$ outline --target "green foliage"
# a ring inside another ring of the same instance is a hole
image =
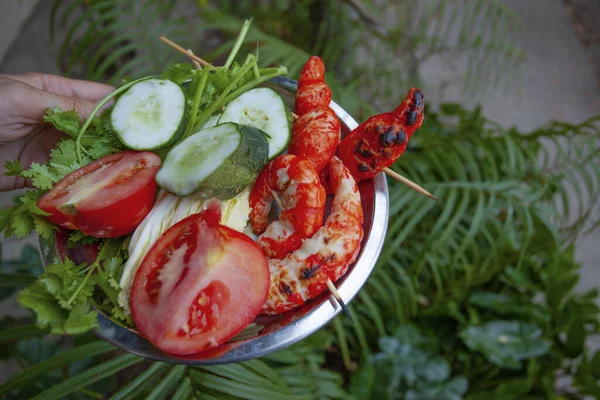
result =
[[[461,399],[468,389],[468,380],[463,376],[450,377],[451,369],[449,364],[443,357],[433,354],[428,347],[431,343],[422,337],[418,329],[412,325],[407,325],[400,328],[393,337],[380,337],[379,342],[380,352],[370,355],[361,365],[360,369],[353,375],[351,387],[353,394],[360,399],[427,399],[448,400]]]
[[[337,101],[360,120],[373,113],[377,109],[394,107],[410,86],[421,86],[420,66],[434,56],[441,56],[450,63],[465,56],[469,68],[465,78],[467,94],[473,94],[514,81],[524,55],[516,38],[520,29],[520,19],[500,0],[479,0],[467,2],[452,0],[395,1],[373,0],[358,1],[276,0],[226,0],[212,1],[172,0],[118,1],[114,0],[78,1],[54,0],[51,31],[54,36],[58,26],[66,29],[66,34],[60,45],[59,61],[64,73],[94,80],[107,79],[115,83],[126,77],[141,77],[155,73],[183,57],[157,39],[164,35],[216,65],[223,63],[244,19],[253,17],[254,21],[245,41],[248,52],[260,52],[260,64],[265,67],[286,65],[292,78],[297,78],[306,59],[312,54],[321,56],[328,68],[328,80]]]
[[[163,35],[185,46],[193,42],[193,38],[187,34],[194,29],[194,23],[186,18],[187,12],[186,8],[194,4],[190,1],[154,0],[141,2],[113,0],[76,0],[72,1],[54,0],[51,19],[51,35],[53,39],[57,27],[66,28],[65,36],[60,44],[59,65],[66,74],[75,74],[93,80],[101,80],[108,76],[114,84],[128,76],[141,77],[160,71],[177,57],[174,51],[165,51],[165,45],[158,40],[159,36]],[[184,9],[175,7],[179,2]]]
[[[360,359],[378,348],[377,338],[391,335],[403,323],[414,321],[432,344],[433,353],[443,355],[452,366],[453,373],[468,377],[470,384],[469,395],[499,398],[513,391],[527,395],[543,395],[553,392],[556,371],[565,365],[575,365],[584,351],[587,336],[598,331],[597,291],[577,295],[574,291],[579,275],[571,241],[584,228],[582,223],[570,224],[557,208],[557,200],[565,205],[565,210],[583,203],[570,216],[578,222],[584,214],[587,226],[598,226],[593,197],[600,180],[600,168],[590,150],[597,148],[598,122],[594,119],[579,125],[552,123],[526,135],[513,129],[506,130],[482,117],[478,109],[470,112],[455,104],[445,104],[439,113],[427,112],[426,123],[412,140],[408,150],[393,168],[431,191],[441,202],[425,201],[396,182],[390,181],[390,217],[386,241],[379,262],[366,286],[351,305],[355,325],[344,319],[344,336],[337,339],[340,349],[346,348],[351,358]],[[574,180],[587,182],[576,194],[574,202],[568,201],[569,187],[562,184],[568,174]],[[552,151],[553,143],[572,142],[575,150]],[[490,392],[491,383],[499,388]],[[544,160],[543,154],[555,154]],[[575,368],[566,373],[574,376]]]
[[[32,283],[35,277],[43,272],[43,266],[41,262],[38,250],[34,247],[30,245],[26,245],[22,248],[18,259],[7,260],[2,257],[2,245],[0,242],[0,300],[3,300],[13,295],[17,289],[21,289]]]
[[[98,254],[96,260],[90,265],[85,264],[77,265],[67,257],[62,261],[47,265],[45,271],[36,278],[32,283],[19,293],[18,300],[21,305],[34,311],[37,317],[37,325],[42,328],[49,328],[53,334],[68,334],[73,335],[86,332],[93,328],[97,325],[97,312],[91,309],[90,302],[117,320],[130,324],[131,320],[124,313],[118,302],[118,296],[120,289],[118,284],[125,261],[125,247],[123,237],[115,239],[104,239],[98,247]],[[103,295],[99,295],[100,290]]]
[[[522,368],[521,360],[532,358],[544,355],[547,353],[550,347],[550,343],[542,338],[542,332],[540,328],[534,324],[520,321],[490,321],[483,325],[479,326],[470,326],[460,333],[461,338],[469,349],[483,353],[490,362],[500,367],[511,369],[518,369]],[[583,349],[581,347],[579,354]]]

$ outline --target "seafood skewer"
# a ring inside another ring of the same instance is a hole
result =
[[[347,135],[337,148],[336,154],[350,170],[357,181],[374,177],[384,168],[391,166],[403,153],[412,135],[422,124],[424,117],[424,98],[420,90],[412,87],[403,101],[393,112],[379,114],[369,118]]]
[[[271,283],[267,300],[261,312],[267,314],[278,314],[292,309],[319,295],[328,288],[328,281],[335,281],[345,274],[348,268],[357,258],[363,237],[363,214],[358,187],[350,172],[338,158],[333,156],[329,164],[332,187],[335,194],[332,202],[331,211],[324,225],[310,238],[304,240],[300,248],[281,259],[272,259],[268,261],[271,277]]]
[[[335,153],[341,138],[341,124],[335,113],[329,106],[331,99],[331,90],[324,81],[325,67],[320,57],[312,56],[307,61],[300,75],[296,97],[296,111],[299,116],[294,122],[293,133],[288,150],[289,153],[309,161],[317,173],[321,173]]]
[[[323,224],[325,210],[326,194],[317,174],[309,162],[293,155],[289,154],[280,156],[269,163],[258,176],[250,195],[250,219],[254,233],[260,235],[257,240],[258,244],[268,257],[281,259],[287,254],[299,248],[303,239],[312,236]],[[267,225],[269,213],[276,195],[282,209],[278,219]]]

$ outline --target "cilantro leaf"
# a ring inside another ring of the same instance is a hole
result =
[[[20,176],[23,171],[23,169],[19,161],[17,160],[13,160],[11,161],[7,161],[4,166],[6,170],[4,174],[6,176]]]
[[[33,310],[37,316],[37,324],[42,327],[50,327],[52,333],[65,334],[80,334],[96,326],[97,313],[90,311],[89,301],[91,300],[94,290],[94,280],[90,278],[91,274],[84,274],[85,264],[78,265],[66,258],[65,262],[48,265],[45,272],[31,285],[20,293],[18,300],[20,304]]]
[[[94,289],[94,284],[93,280],[89,278],[88,274],[83,275],[82,270],[86,265],[77,266],[71,259],[65,259],[64,263],[51,264],[46,267],[46,273],[42,275],[39,279],[46,287],[47,291],[53,295],[63,309],[73,309],[74,305],[84,303],[92,296]]]
[[[57,182],[62,178],[47,165],[33,162],[28,170],[21,172],[23,177],[31,179],[34,186],[37,188],[44,190],[48,190],[52,188],[56,182]]]
[[[35,227],[35,225],[32,216],[23,210],[21,210],[16,212],[12,215],[11,226],[15,236],[18,238],[22,238],[28,235]]]
[[[15,211],[19,206],[15,205],[7,208],[0,210],[0,231],[4,232],[4,237],[6,238],[10,237],[14,235],[14,231],[12,227],[12,217]]]
[[[43,120],[50,123],[58,130],[65,133],[72,138],[76,138],[81,128],[79,113],[75,110],[63,111],[58,107],[48,108]]]
[[[94,328],[97,324],[97,318],[98,314],[96,311],[92,311],[89,305],[85,304],[81,304],[71,310],[64,324],[64,331],[71,335],[84,333]]]
[[[69,166],[75,163],[78,164],[76,152],[76,147],[75,140],[65,138],[57,143],[55,147],[50,153],[50,163],[53,167],[62,166]],[[76,167],[79,168],[80,166]]]
[[[90,310],[90,306],[86,304],[79,304],[70,311],[63,308],[56,302],[52,294],[48,292],[44,284],[40,281],[36,281],[30,286],[22,291],[18,297],[18,302],[25,307],[32,309],[37,317],[37,325],[43,328],[50,327],[53,334],[80,334],[92,329],[97,325],[97,312]]]
[[[18,302],[23,306],[29,308],[34,311],[37,316],[37,325],[43,328],[47,327],[51,327],[53,333],[61,333],[63,322],[68,318],[68,312],[60,307],[56,302],[54,298],[46,289],[44,285],[40,281],[36,281],[30,286],[21,291],[18,297]]]
[[[67,245],[71,248],[77,246],[77,245],[94,244],[98,243],[99,239],[94,237],[85,235],[82,231],[73,231],[69,233],[67,241]]]
[[[102,266],[93,277],[95,281],[102,291],[104,295],[102,300],[99,306],[117,320],[123,321],[126,325],[133,326],[133,322],[130,316],[126,315],[118,300],[121,288],[118,282],[123,272],[127,255],[127,247],[125,244],[129,238],[125,239],[119,238],[106,240],[102,245],[102,255],[103,259]]]
[[[47,218],[33,214],[32,216],[35,230],[42,238],[46,240],[50,240],[53,236],[55,232],[58,228],[55,224],[48,220]]]
[[[3,232],[5,239],[12,236],[21,237],[27,236],[34,228],[40,234],[45,237],[49,237],[57,227],[45,218],[49,214],[40,209],[36,203],[41,196],[41,192],[34,190],[26,192],[23,196],[18,198],[16,204],[0,211],[0,232]]]
[[[161,77],[163,79],[168,79],[180,85],[185,81],[193,78],[195,71],[194,67],[188,63],[177,63],[168,67],[162,72]]]

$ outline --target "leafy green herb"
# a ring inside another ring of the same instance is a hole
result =
[[[58,107],[50,107],[47,111],[43,121],[50,123],[58,130],[66,134],[73,139],[76,138],[81,127],[80,122],[80,116],[76,110],[63,111]]]
[[[167,67],[162,73],[161,76],[162,79],[168,79],[180,85],[184,82],[191,79],[195,76],[195,69],[191,64],[187,63],[177,63]]]
[[[98,296],[95,290],[97,284],[107,296],[107,299],[101,298],[101,308],[109,307],[108,312],[123,320],[128,321],[118,303],[117,299],[119,291],[118,280],[123,269],[125,260],[124,253],[123,238],[116,239],[106,239],[100,243],[98,258],[90,265],[83,264],[77,265],[68,258],[61,262],[48,265],[45,272],[31,285],[20,293],[18,300],[22,305],[33,310],[37,316],[37,324],[41,327],[49,327],[52,333],[61,334],[79,334],[96,327],[97,312],[91,310],[90,306]]]
[[[67,243],[68,247],[72,248],[78,245],[86,245],[97,244],[100,240],[100,239],[90,236],[85,235],[82,231],[71,231],[68,236]]]
[[[48,221],[46,217],[48,214],[35,205],[37,201],[41,196],[42,192],[35,190],[30,190],[18,198],[16,204],[10,207],[0,210],[0,231],[4,233],[5,238],[13,236],[19,238],[27,236],[33,229],[41,236],[46,239],[51,237],[56,229],[56,226]]]

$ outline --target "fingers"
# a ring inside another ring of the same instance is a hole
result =
[[[20,177],[8,176],[4,176],[5,169],[4,165],[7,160],[13,160],[18,159],[25,169],[29,168],[32,162],[43,163],[49,160],[49,154],[63,134],[52,127],[43,127],[41,128],[36,128],[27,135],[0,147],[0,191],[4,191],[23,188],[31,186],[31,182]]]
[[[76,109],[81,117],[86,118],[90,115],[99,102],[100,99],[96,100],[90,100],[77,97],[71,97],[52,94],[44,91],[44,104],[43,113],[45,113],[48,107],[59,107],[64,111]]]
[[[98,104],[100,99],[93,100],[70,96],[60,95],[39,89],[19,82],[17,86],[12,87],[6,95],[10,98],[11,102],[9,106],[11,110],[12,118],[27,124],[39,123],[43,121],[43,117],[47,109],[53,107],[59,107],[61,110],[66,111],[76,109],[82,118],[87,118]]]
[[[17,75],[6,75],[8,78],[20,81],[41,90],[68,97],[75,97],[90,100],[99,100],[105,97],[114,90],[114,87],[101,83],[83,80],[71,79],[55,75],[36,73],[26,73]]]

